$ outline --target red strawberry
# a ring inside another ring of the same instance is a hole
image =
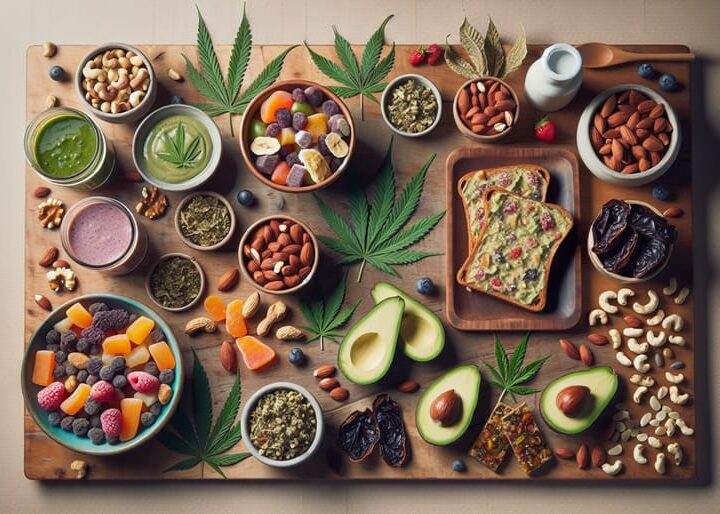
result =
[[[105,432],[106,436],[110,437],[119,436],[121,429],[121,424],[122,416],[120,410],[115,408],[111,408],[106,410],[101,414],[100,418],[102,430]]]
[[[409,61],[412,66],[419,66],[425,62],[425,50],[422,46],[412,52],[410,56]]]
[[[61,404],[67,397],[67,392],[62,382],[53,382],[38,392],[37,397],[38,403],[42,409],[49,412],[54,411],[59,409]]]
[[[112,401],[115,397],[115,389],[112,384],[106,381],[102,380],[97,382],[92,386],[90,394],[93,399],[98,402],[103,403]]]
[[[555,124],[546,116],[539,121],[535,124],[535,138],[540,141],[547,143],[554,143],[557,138],[557,129]]]
[[[133,389],[138,392],[145,393],[151,393],[158,390],[160,383],[158,378],[144,371],[136,371],[128,374],[127,377],[128,381]]]
[[[443,55],[443,49],[436,44],[431,44],[427,49],[428,56],[427,60],[428,64],[433,65],[437,63],[441,59]]]

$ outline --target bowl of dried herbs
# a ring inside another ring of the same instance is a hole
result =
[[[205,279],[204,272],[195,258],[181,253],[170,253],[161,256],[151,268],[146,278],[146,291],[151,300],[160,307],[171,312],[180,312],[191,308],[198,302],[205,287]]]
[[[406,74],[397,77],[388,84],[384,90],[381,99],[381,110],[383,118],[391,130],[400,135],[408,137],[419,137],[429,134],[439,123],[442,113],[442,97],[435,84],[425,77],[417,74]]]
[[[215,250],[224,246],[231,238],[235,230],[236,222],[236,216],[231,204],[225,197],[217,193],[209,191],[198,191],[190,194],[183,198],[176,208],[174,220],[175,227],[181,240],[191,248],[202,251]]]

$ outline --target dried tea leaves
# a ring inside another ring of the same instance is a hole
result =
[[[195,245],[207,247],[220,243],[229,233],[231,225],[231,218],[230,213],[226,205],[216,197],[208,195],[198,195],[191,199],[180,211],[178,223],[182,235]]]
[[[162,305],[167,308],[179,308],[188,305],[200,294],[201,282],[200,273],[192,261],[183,257],[175,256],[163,260],[157,264],[150,277],[150,291],[153,297]]]
[[[411,133],[419,133],[430,127],[436,119],[438,111],[437,101],[432,91],[414,80],[410,79],[397,87],[392,91],[391,98],[387,108],[388,117],[393,126],[404,132]]]

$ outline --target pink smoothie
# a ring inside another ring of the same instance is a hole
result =
[[[82,208],[72,217],[68,231],[68,243],[74,259],[90,266],[106,266],[118,260],[127,252],[133,241],[133,228],[127,213],[111,203],[99,202],[93,202]]]

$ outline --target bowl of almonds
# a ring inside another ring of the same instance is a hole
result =
[[[647,184],[657,179],[669,170],[677,157],[680,147],[681,137],[679,120],[674,110],[662,96],[650,88],[633,84],[626,84],[610,88],[593,99],[581,115],[578,125],[576,139],[580,156],[587,168],[598,178],[610,183],[632,187]]]
[[[314,276],[319,263],[318,241],[305,223],[295,218],[285,215],[281,217],[271,216],[259,219],[246,230],[239,244],[238,257],[242,273],[256,288],[269,294],[290,294],[298,291],[310,282]]]
[[[475,141],[489,143],[498,141],[508,135],[516,124],[519,114],[519,102],[515,91],[503,80],[493,77],[484,77],[470,80],[463,84],[455,96],[453,104],[453,115],[457,127],[463,135]]]

